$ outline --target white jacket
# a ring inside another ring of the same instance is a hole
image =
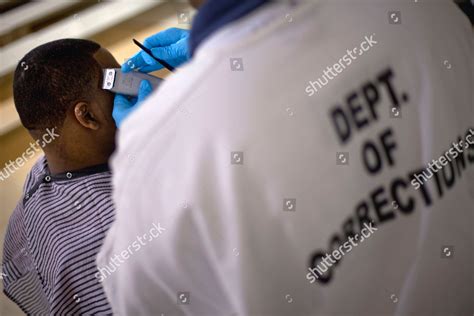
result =
[[[472,140],[469,129],[474,129],[473,94],[473,33],[467,18],[449,1],[394,2],[390,1],[313,1],[292,5],[286,2],[268,5],[215,33],[199,47],[194,59],[175,74],[126,121],[120,132],[118,152],[112,160],[117,216],[97,261],[100,269],[117,255],[122,259],[116,270],[102,279],[106,292],[115,312],[121,315],[395,315],[471,315],[474,311],[473,213],[474,207],[474,147],[454,149],[453,142]],[[413,181],[410,175],[421,172],[434,158],[445,168],[425,170],[426,185],[420,175]],[[160,225],[158,236],[137,245],[138,238]]]

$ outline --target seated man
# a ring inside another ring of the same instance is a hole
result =
[[[102,244],[105,234],[114,218],[114,208],[111,197],[111,175],[107,163],[115,147],[114,141],[116,125],[112,116],[114,94],[101,89],[102,68],[121,67],[111,54],[97,43],[79,39],[62,39],[39,46],[28,53],[19,63],[15,71],[13,88],[15,105],[23,125],[42,148],[46,156],[39,159],[28,175],[23,190],[23,195],[11,217],[5,239],[3,265],[4,293],[26,313],[36,315],[108,314],[112,312],[99,280],[94,276],[97,272],[95,257]],[[45,143],[46,133],[53,142]]]

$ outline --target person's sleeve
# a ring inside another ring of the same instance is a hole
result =
[[[143,194],[151,194],[150,199],[137,203],[133,210],[122,204],[118,205],[120,214],[109,233],[97,260],[98,268],[102,273],[104,289],[115,313],[122,315],[226,315],[233,309],[229,298],[231,294],[224,286],[222,280],[229,276],[223,273],[222,265],[234,254],[225,247],[225,235],[213,230],[206,232],[206,226],[216,226],[218,219],[206,218],[205,210],[184,201],[172,208],[170,203],[162,203],[158,195],[153,196],[153,185],[144,182]],[[120,254],[128,249],[132,254],[125,261]],[[130,214],[134,219],[129,218],[123,214]],[[125,262],[120,263],[118,258]]]
[[[21,308],[25,313],[34,315],[45,314],[49,312],[48,301],[43,288],[28,246],[27,237],[25,230],[23,217],[24,211],[20,202],[10,218],[9,223],[5,237],[2,267],[2,274],[4,294]]]

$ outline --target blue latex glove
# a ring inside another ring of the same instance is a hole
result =
[[[175,28],[169,28],[145,39],[143,43],[144,46],[152,51],[153,55],[157,58],[165,61],[171,65],[171,66],[178,67],[189,59],[188,52],[188,43],[189,31],[187,30]],[[161,69],[164,67],[145,52],[141,50],[125,62],[122,66],[122,71],[127,72],[135,69],[146,73]]]
[[[138,97],[131,97],[120,94],[116,94],[114,101],[114,105],[112,115],[118,128],[120,127],[124,119],[134,111],[148,96],[152,91],[152,87],[148,80],[142,80],[140,84]]]

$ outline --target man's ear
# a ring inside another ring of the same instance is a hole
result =
[[[78,102],[74,107],[74,115],[76,119],[80,124],[86,128],[88,128],[94,130],[98,130],[100,126],[99,122],[96,116],[93,112],[90,104],[85,102]]]

